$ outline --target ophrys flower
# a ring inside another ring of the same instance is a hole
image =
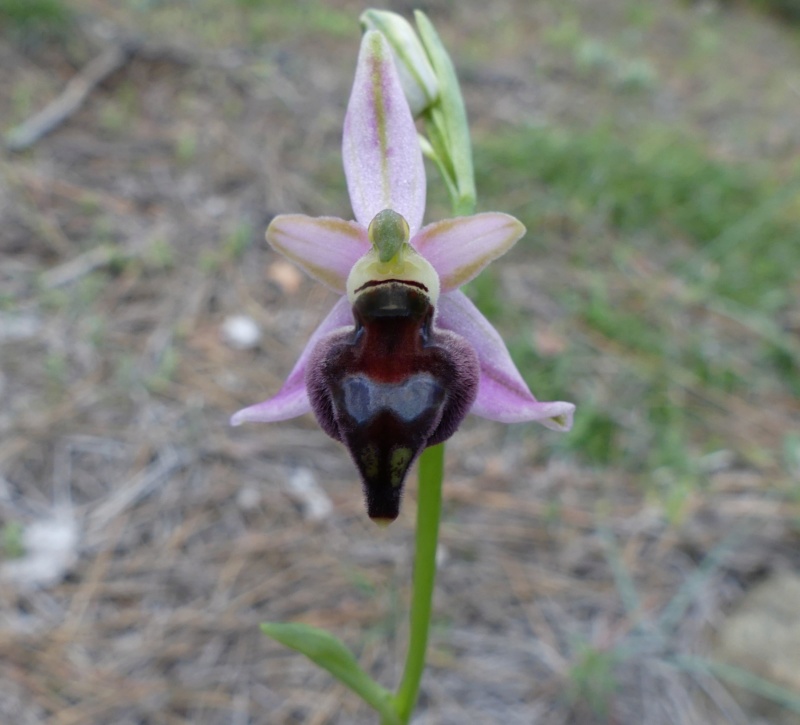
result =
[[[450,438],[468,412],[505,423],[536,420],[555,430],[569,430],[575,406],[567,402],[537,402],[522,378],[497,331],[458,288],[475,277],[489,263],[507,251],[526,232],[522,223],[507,214],[492,212],[441,221],[422,227],[427,182],[416,129],[385,39],[377,30],[365,33],[344,124],[343,161],[355,222],[331,217],[314,218],[303,215],[280,215],[271,222],[266,235],[270,244],[314,278],[343,295],[313,334],[277,396],[235,413],[231,423],[281,421],[312,411],[327,434],[346,445],[362,477],[370,518],[391,521],[397,516],[407,470],[424,448]]]

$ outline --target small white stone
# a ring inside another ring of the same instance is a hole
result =
[[[32,588],[52,586],[60,582],[74,565],[78,557],[78,523],[70,511],[57,512],[52,518],[35,521],[27,526],[22,535],[22,543],[25,554],[20,558],[5,562],[0,569],[0,579],[12,581],[22,588]]]
[[[257,324],[251,317],[244,315],[234,315],[225,319],[222,325],[221,331],[223,339],[228,345],[236,349],[243,350],[251,349],[257,346],[261,338],[261,331]]]
[[[252,511],[258,508],[261,502],[261,494],[255,487],[246,487],[239,490],[236,497],[236,501],[240,509],[244,511]]]
[[[304,518],[311,521],[320,521],[328,517],[334,508],[330,499],[317,482],[312,471],[306,468],[298,468],[291,473],[286,484],[286,489],[289,496],[299,503],[303,510]]]

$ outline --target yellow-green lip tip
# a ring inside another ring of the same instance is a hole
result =
[[[389,526],[395,519],[384,517],[372,517],[371,520],[381,528],[385,528]]]

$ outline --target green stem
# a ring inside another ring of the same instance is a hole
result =
[[[442,486],[444,463],[444,443],[426,449],[421,455],[418,468],[419,482],[415,556],[413,574],[413,589],[410,616],[409,646],[403,676],[394,701],[402,723],[408,723],[416,703],[424,669],[431,617],[436,571],[436,557],[442,498]]]

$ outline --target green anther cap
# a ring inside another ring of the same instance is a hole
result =
[[[394,259],[409,239],[409,226],[403,216],[389,208],[379,212],[372,220],[368,228],[368,236],[379,257],[380,262],[387,263]]]

